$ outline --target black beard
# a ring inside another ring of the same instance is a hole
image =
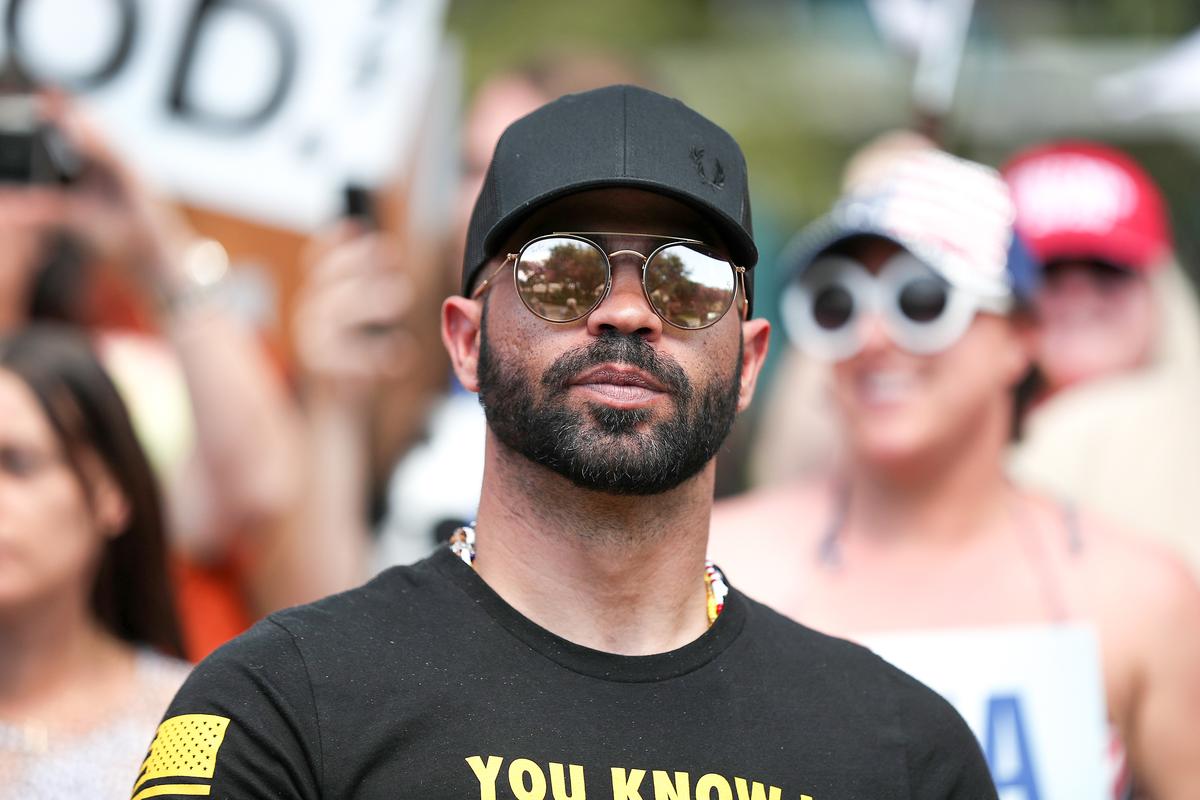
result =
[[[565,352],[543,374],[539,387],[519,371],[497,362],[488,343],[485,306],[478,360],[480,399],[490,429],[504,445],[534,462],[553,470],[581,488],[617,495],[656,495],[674,488],[698,473],[716,454],[730,430],[736,416],[741,374],[741,358],[737,358],[731,377],[716,376],[698,396],[683,369],[672,358],[659,354],[638,335],[607,331],[588,345]],[[639,429],[652,417],[649,409],[620,409],[589,403],[587,415],[569,407],[566,398],[570,380],[585,369],[609,362],[633,366],[656,378],[671,395],[676,405],[674,414],[644,430]]]

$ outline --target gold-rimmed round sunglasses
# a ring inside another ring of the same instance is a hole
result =
[[[743,317],[748,307],[745,294],[745,267],[736,266],[700,240],[655,235],[602,232],[562,232],[536,237],[508,256],[471,294],[472,299],[480,297],[500,272],[512,264],[515,288],[524,305],[535,315],[549,322],[566,323],[582,319],[604,301],[612,287],[611,257],[634,256],[642,261],[642,287],[647,302],[659,317],[674,327],[689,330],[703,329],[719,321],[730,309],[741,287]],[[647,255],[631,249],[610,250],[603,244],[614,240],[647,239],[662,242]]]

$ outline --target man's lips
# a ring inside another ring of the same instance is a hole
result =
[[[621,407],[638,407],[654,401],[668,391],[663,384],[652,376],[642,370],[629,366],[608,364],[592,368],[580,373],[569,381],[569,386],[578,387],[603,398],[607,403]]]
[[[644,371],[630,366],[608,364],[599,366],[583,371],[569,381],[569,385],[604,385],[637,387],[656,392],[667,392],[662,383]]]

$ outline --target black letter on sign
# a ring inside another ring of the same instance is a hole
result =
[[[258,0],[200,0],[186,30],[179,60],[170,83],[168,106],[176,115],[213,128],[223,129],[232,133],[248,131],[264,123],[279,109],[287,95],[294,77],[297,49],[294,32],[288,19],[275,8]],[[246,115],[222,115],[206,111],[190,103],[187,96],[187,78],[193,66],[197,44],[210,14],[223,8],[236,7],[243,11],[255,13],[267,30],[273,34],[279,49],[281,67],[278,81],[274,89],[257,111]]]
[[[97,88],[113,78],[121,69],[131,53],[138,26],[138,18],[135,0],[113,0],[120,15],[120,32],[114,49],[107,59],[102,61],[92,72],[73,76],[38,76],[46,82],[56,83],[75,92],[81,92]],[[31,74],[18,41],[21,14],[27,5],[26,0],[11,0],[4,22],[12,58],[18,69],[24,74]]]

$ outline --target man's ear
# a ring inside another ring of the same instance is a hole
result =
[[[455,373],[460,383],[469,391],[478,392],[479,388],[477,372],[479,346],[481,331],[483,301],[470,299],[460,296],[450,296],[443,302],[441,320],[441,335]]]
[[[753,397],[757,379],[768,353],[769,347],[770,324],[766,319],[754,318],[741,323],[743,336],[742,351],[741,379],[738,406],[738,412],[745,411],[749,406]]]

